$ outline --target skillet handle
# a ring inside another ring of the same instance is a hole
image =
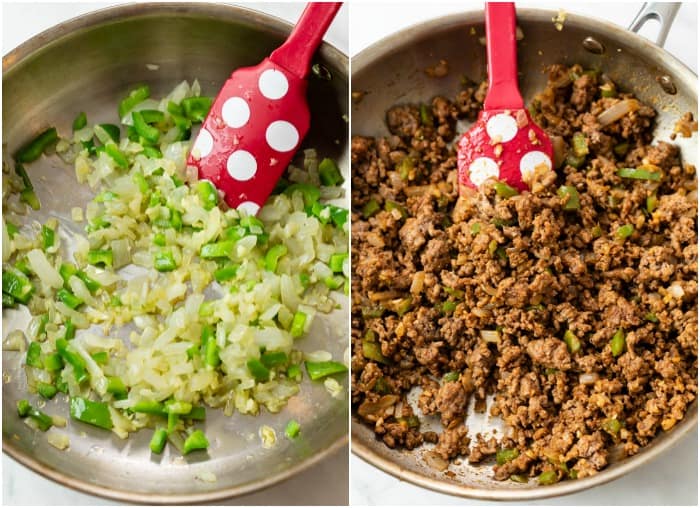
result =
[[[672,24],[681,4],[680,2],[646,2],[642,7],[630,25],[629,30],[637,33],[644,25],[648,21],[653,19],[658,21],[660,25],[658,34],[655,43],[660,46],[663,46],[665,42]]]

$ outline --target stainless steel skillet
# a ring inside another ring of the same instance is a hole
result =
[[[668,140],[677,119],[686,111],[697,112],[697,76],[678,60],[660,47],[637,35],[605,21],[568,14],[562,31],[557,31],[552,20],[557,12],[532,9],[518,9],[518,24],[525,36],[518,46],[521,91],[527,102],[545,85],[544,66],[553,63],[579,64],[604,71],[625,90],[633,90],[640,98],[658,111],[656,138]],[[477,82],[485,78],[485,50],[479,39],[484,36],[483,11],[474,11],[431,20],[395,33],[364,50],[352,59],[352,91],[357,99],[352,106],[352,134],[371,136],[387,135],[383,112],[396,103],[424,102],[435,95],[454,96],[459,88],[462,74]],[[697,401],[683,420],[669,432],[663,433],[637,455],[625,460],[614,461],[607,469],[592,477],[543,487],[533,483],[525,485],[493,481],[491,466],[453,466],[449,469],[457,475],[451,478],[431,468],[421,460],[419,453],[388,449],[353,413],[352,420],[352,450],[363,459],[400,479],[447,494],[484,499],[514,501],[565,495],[608,482],[637,468],[675,445],[697,425]],[[660,4],[656,11],[650,7],[635,20],[634,29],[640,29],[642,19],[659,16],[662,22],[661,39],[667,34],[670,4]],[[686,162],[697,164],[697,135],[690,139],[676,138]],[[466,421],[472,435],[492,427],[496,422],[472,412]],[[441,79],[429,77],[424,70],[435,65],[441,59],[448,61],[450,73]]]
[[[150,83],[154,95],[164,94],[182,80],[198,78],[205,94],[214,94],[233,68],[255,64],[283,41],[292,26],[271,17],[246,9],[216,4],[161,3],[128,5],[99,11],[70,21],[42,33],[3,57],[3,151],[7,156],[49,124],[64,132],[69,132],[75,112],[86,111],[91,121],[115,121],[116,103],[137,83]],[[228,419],[218,411],[209,411],[206,432],[214,441],[207,460],[183,462],[175,456],[164,456],[161,462],[150,457],[147,432],[139,433],[126,441],[80,424],[68,423],[71,448],[63,453],[48,445],[44,435],[30,430],[17,417],[14,401],[27,395],[18,353],[3,353],[3,450],[21,463],[58,482],[94,494],[137,503],[181,503],[208,502],[250,492],[279,482],[347,445],[347,401],[332,399],[322,385],[306,383],[297,397],[278,415],[263,414],[258,418],[236,415]],[[332,80],[311,79],[309,93],[313,125],[305,145],[337,159],[341,168],[347,168],[348,58],[326,43],[316,57],[330,72]],[[70,208],[84,204],[91,194],[75,184],[74,171],[51,156],[31,165],[30,170],[43,205],[38,220],[57,215],[68,228],[80,228],[70,222]],[[341,309],[317,323],[302,347],[309,350],[326,349],[341,359],[347,345],[347,310]],[[257,431],[263,423],[276,429],[279,437],[289,418],[298,419],[306,432],[303,441],[293,445],[281,437],[273,450],[262,449]],[[3,312],[3,334],[26,323],[27,315],[17,311]],[[64,401],[49,402],[44,412],[67,415]],[[216,483],[203,482],[194,478],[205,470],[217,476]]]

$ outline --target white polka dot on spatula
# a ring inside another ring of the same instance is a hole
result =
[[[266,139],[270,147],[279,152],[287,152],[293,150],[296,146],[299,140],[299,134],[296,128],[290,123],[286,121],[279,120],[271,123],[266,130]]]
[[[285,75],[280,71],[273,69],[266,70],[260,75],[258,83],[259,88],[262,95],[269,99],[276,100],[285,96],[289,87],[288,81]]]
[[[222,108],[222,117],[227,126],[234,128],[239,128],[245,125],[248,121],[250,117],[250,108],[246,101],[240,97],[232,97],[225,102]]]
[[[246,201],[241,203],[237,206],[237,210],[244,212],[249,215],[256,215],[260,208],[260,205],[251,201]]]
[[[502,113],[493,116],[488,121],[486,127],[487,133],[490,138],[498,142],[507,142],[513,139],[517,133],[518,129],[516,121],[511,115]]]
[[[544,152],[538,151],[530,151],[521,158],[520,165],[520,171],[524,180],[532,175],[537,167],[544,164],[551,171],[552,165],[551,159]]]
[[[212,136],[206,129],[202,128],[199,133],[195,142],[192,149],[192,156],[196,159],[200,159],[205,157],[210,154],[213,148],[214,141]]]
[[[486,157],[481,157],[474,160],[469,167],[469,178],[474,185],[478,187],[484,183],[489,178],[497,178],[499,175],[499,166],[493,159]]]
[[[257,172],[257,161],[251,153],[245,150],[237,150],[230,155],[227,161],[227,171],[232,178],[239,181],[246,181],[251,179]]]

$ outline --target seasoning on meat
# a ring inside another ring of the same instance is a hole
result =
[[[475,464],[500,455],[493,476],[500,480],[544,476],[547,482],[590,476],[607,466],[614,454],[631,455],[682,420],[697,394],[697,197],[695,167],[683,163],[677,145],[653,140],[655,111],[593,70],[551,65],[547,87],[535,97],[529,111],[549,135],[558,137],[561,152],[557,171],[537,174],[528,193],[499,193],[489,181],[478,191],[461,195],[457,186],[455,153],[451,146],[459,119],[473,120],[482,106],[487,85],[465,82],[453,101],[440,96],[423,105],[397,104],[386,113],[390,136],[376,139],[357,136],[353,138],[352,297],[352,402],[358,414],[388,446],[410,449],[425,444],[425,461],[443,471],[448,461],[467,459]],[[504,420],[505,435],[470,435],[465,420],[470,407]],[[421,431],[419,416],[439,417],[444,431]],[[410,405],[406,394],[416,387],[419,391],[416,407]],[[363,351],[363,339],[370,331],[376,345]],[[692,126],[692,115],[683,118]]]

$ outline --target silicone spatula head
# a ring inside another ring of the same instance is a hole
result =
[[[310,117],[306,96],[307,82],[311,59],[342,3],[309,3],[288,39],[259,65],[236,70],[226,82],[214,101],[191,150],[187,164],[197,169],[200,179],[210,180],[223,193],[227,205],[254,216],[266,201],[309,129]]]
[[[513,3],[494,3],[486,3],[486,35],[489,87],[483,109],[474,125],[459,139],[457,158],[460,185],[464,188],[477,188],[490,178],[502,181],[520,190],[528,189],[528,183],[538,170],[552,170],[552,144],[547,134],[534,122],[525,108],[518,86],[517,75],[516,31],[515,7]]]

